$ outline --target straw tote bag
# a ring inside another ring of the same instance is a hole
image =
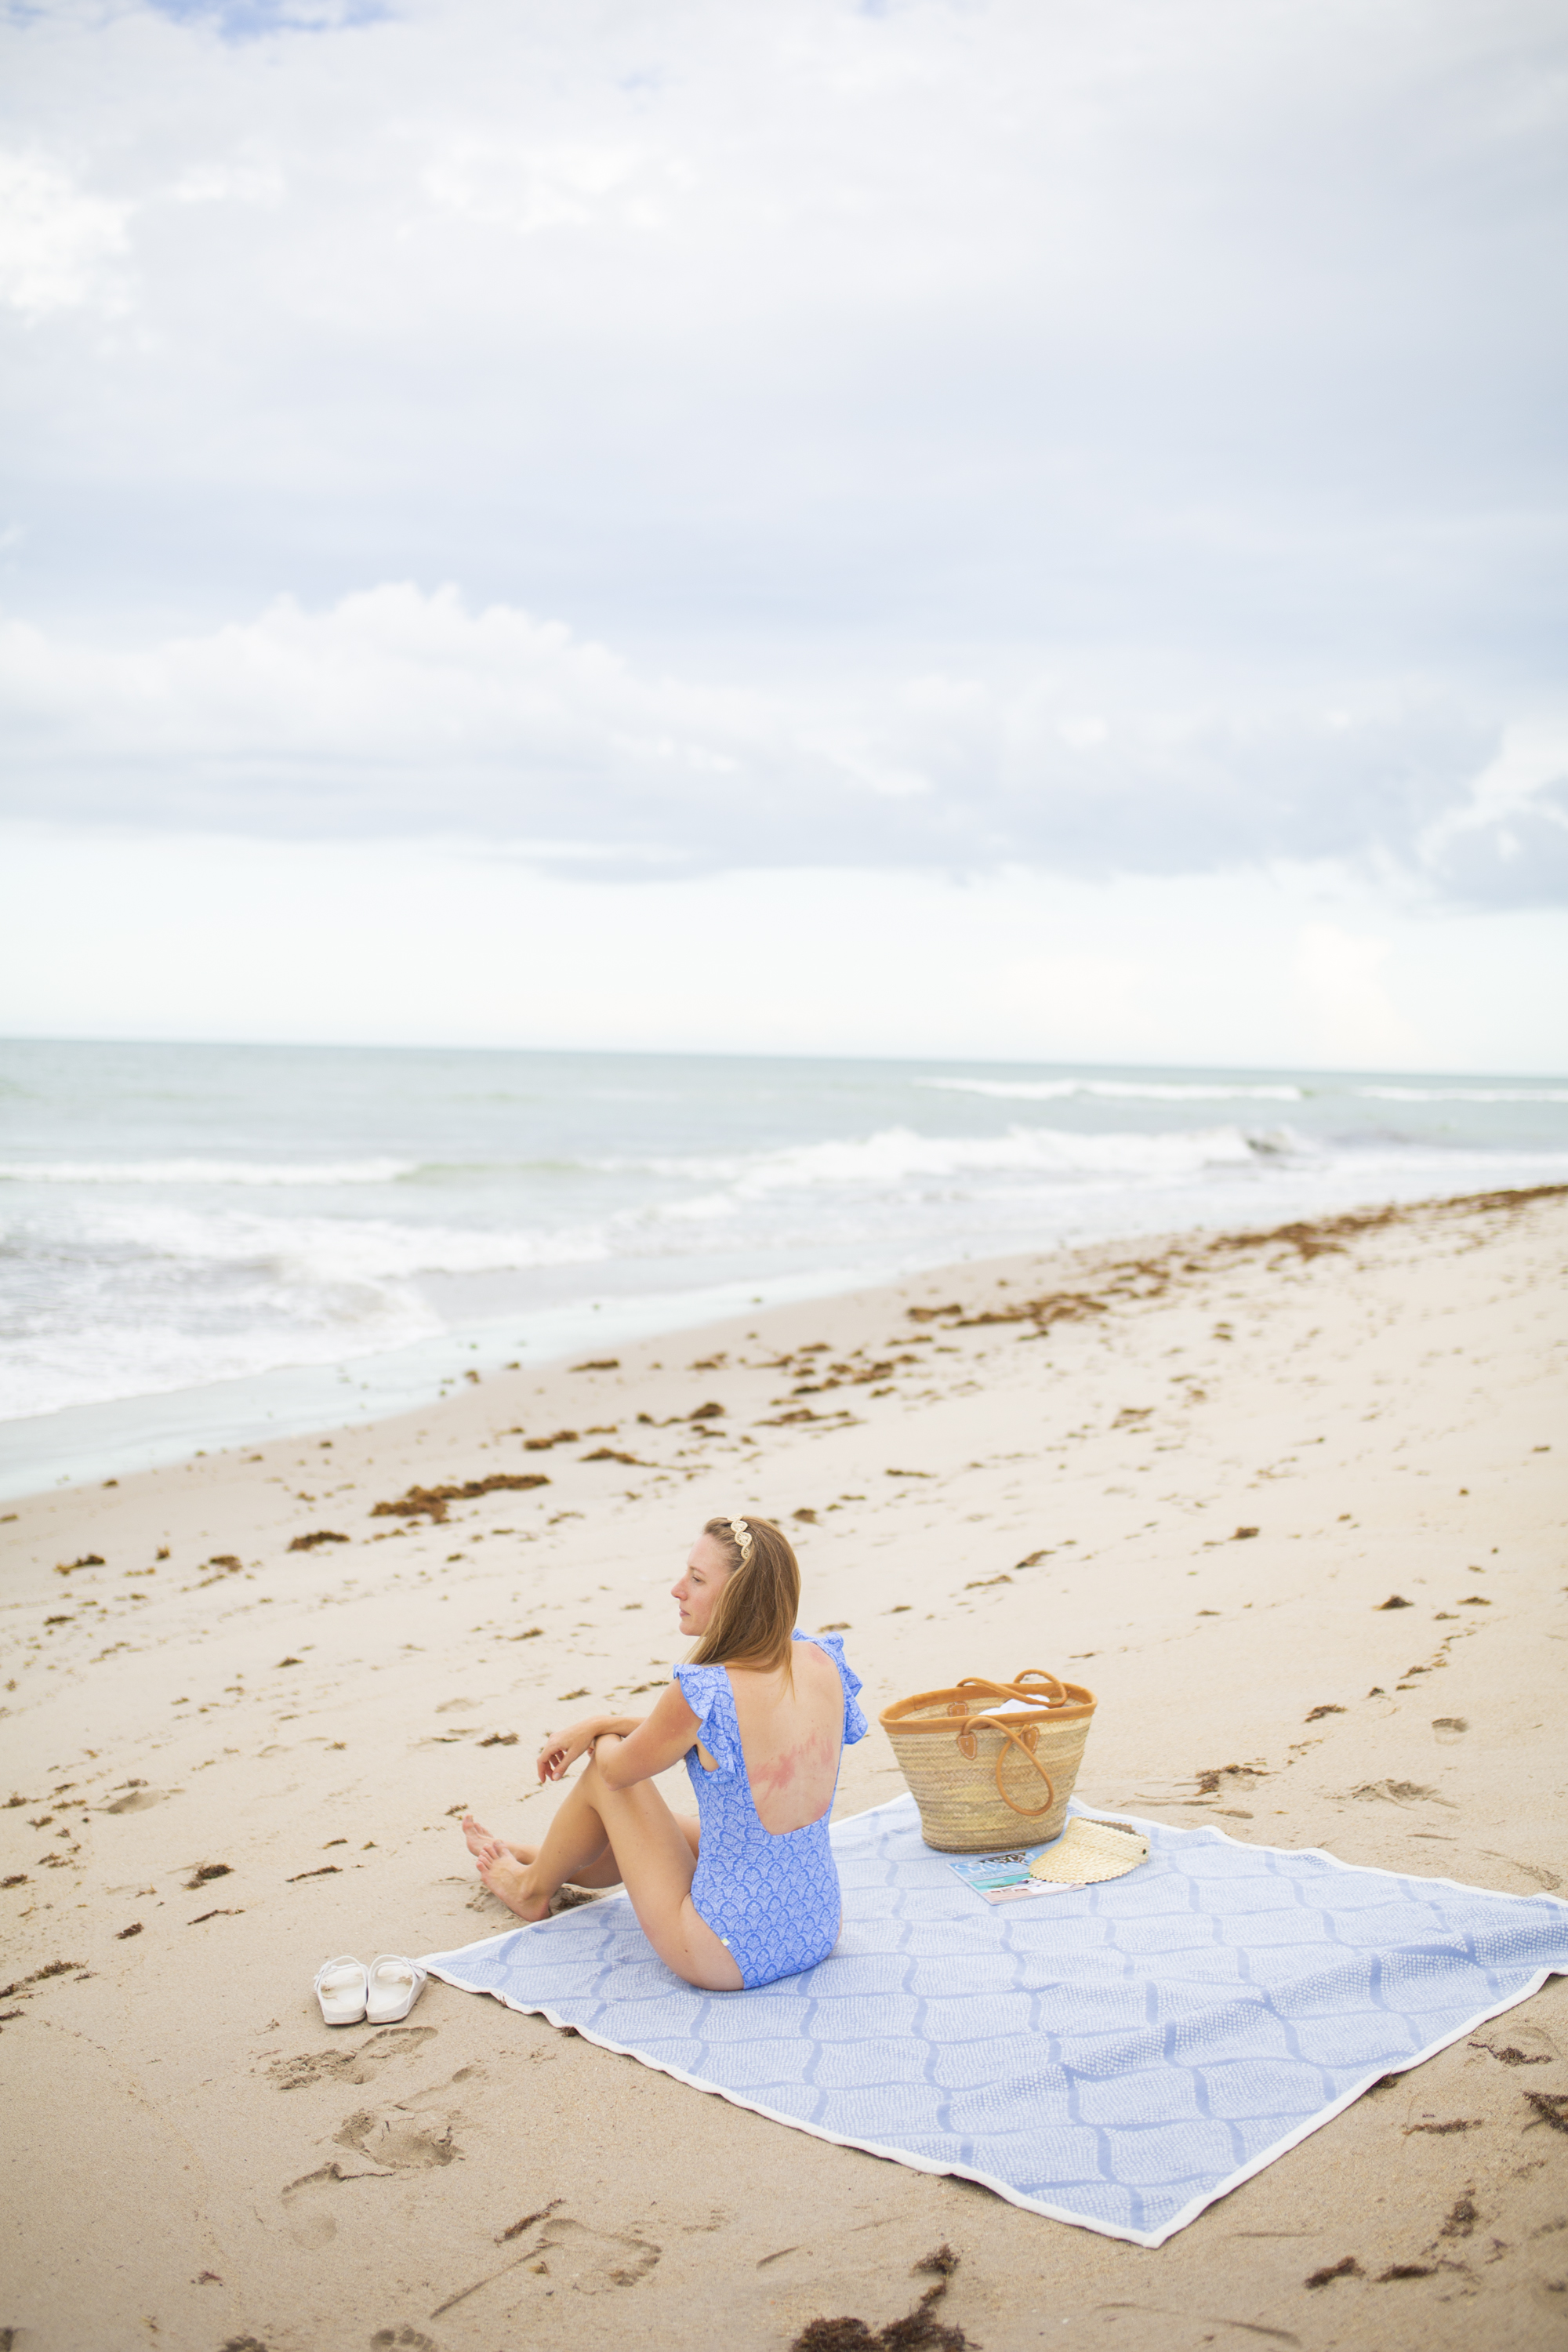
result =
[[[879,1718],[920,1810],[925,1843],[942,1852],[976,1853],[1054,1840],[1061,1832],[1097,1702],[1090,1690],[1029,1668],[1007,1683],[966,1676],[953,1688],[913,1695],[882,1709]]]

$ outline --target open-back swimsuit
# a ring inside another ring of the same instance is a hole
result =
[[[681,1664],[673,1669],[688,1704],[701,1721],[700,1744],[716,1761],[712,1771],[701,1765],[695,1744],[685,1759],[700,1811],[700,1854],[690,1891],[694,1908],[731,1951],[748,1990],[806,1969],[828,1957],[837,1937],[842,1906],[838,1877],[828,1835],[829,1803],[816,1821],[793,1831],[773,1833],[763,1825],[752,1796],[732,1687],[725,1666]],[[862,1684],[844,1660],[842,1639],[835,1634],[807,1635],[796,1632],[795,1641],[811,1640],[835,1662],[844,1690],[843,1745],[857,1743],[869,1727],[856,1698]]]

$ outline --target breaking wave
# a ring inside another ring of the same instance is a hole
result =
[[[1039,1080],[1014,1080],[954,1077],[926,1077],[917,1082],[925,1087],[1003,1099],[1057,1101],[1072,1099],[1183,1103],[1243,1100],[1300,1101],[1308,1098],[1309,1089],[1297,1084],[1208,1082],[1177,1083],[1079,1078]]]
[[[417,1173],[417,1163],[387,1159],[289,1163],[275,1163],[191,1158],[134,1160],[0,1161],[0,1181],[78,1186],[122,1184],[152,1186],[324,1187],[378,1185]]]
[[[185,1048],[30,1048],[11,1045],[0,1060],[25,1072],[0,1166],[0,1418],[206,1386],[250,1376],[446,1347],[514,1356],[550,1315],[582,1312],[608,1339],[621,1302],[881,1280],[910,1268],[1092,1238],[1305,1215],[1353,1203],[1568,1177],[1568,1083],[1273,1073],[944,1070],[936,1066],[555,1055],[354,1055],[226,1054],[219,1096],[208,1056]]]

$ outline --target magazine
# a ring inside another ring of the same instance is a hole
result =
[[[1067,1890],[1061,1883],[1033,1879],[1029,1874],[1030,1864],[1037,1856],[1048,1851],[1048,1844],[1038,1844],[1032,1847],[984,1855],[949,1857],[949,1866],[965,1885],[986,1903],[994,1905],[1058,1894]]]

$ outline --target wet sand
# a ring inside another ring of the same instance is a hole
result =
[[[1342,2116],[1153,2252],[1021,2213],[984,2190],[816,2142],[499,2007],[433,1984],[405,2027],[329,2032],[310,1990],[325,1955],[438,1949],[496,1931],[508,1917],[478,1884],[456,1826],[467,1806],[506,1836],[533,1836],[559,1796],[532,1780],[542,1730],[600,1704],[635,1712],[678,1654],[668,1589],[700,1520],[720,1509],[777,1516],[799,1542],[805,1627],[842,1623],[870,1706],[954,1677],[1046,1665],[1090,1684],[1101,1700],[1079,1790],[1089,1801],[1520,1893],[1568,1885],[1568,1553],[1563,1536],[1568,1421],[1568,1202],[1560,1192],[1391,1211],[1260,1236],[1192,1237],[984,1264],[623,1349],[614,1366],[495,1374],[401,1420],[237,1451],[0,1509],[5,1621],[0,2056],[7,2116],[0,2337],[26,2352],[337,2352],[672,2346],[784,2352],[814,2318],[850,2314],[878,2332],[943,2278],[913,2267],[945,2242],[958,2259],[931,2315],[984,2352],[1030,2346],[1535,2347],[1568,2342],[1568,1986],[1562,1982]],[[902,1785],[879,1731],[846,1755],[838,1813],[886,1800]]]

